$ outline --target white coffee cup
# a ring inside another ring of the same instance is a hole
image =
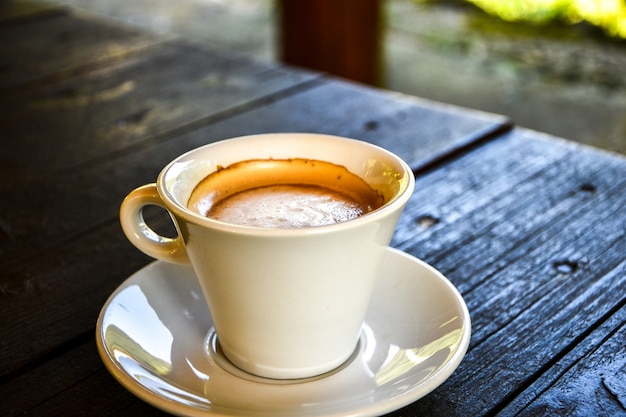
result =
[[[192,150],[175,159],[162,170],[155,184],[149,184],[132,191],[123,202],[120,211],[122,228],[130,241],[143,252],[159,260],[177,263],[190,263],[196,274],[210,310],[221,349],[232,363],[246,372],[268,378],[291,379],[315,376],[336,368],[349,358],[357,345],[374,284],[400,215],[414,188],[413,174],[409,166],[397,156],[377,146],[356,140],[325,135],[297,133],[281,133],[247,136],[221,141]],[[267,229],[226,223],[202,216],[187,208],[187,202],[195,186],[210,173],[236,162],[255,159],[287,159],[292,158],[314,159],[341,165],[362,178],[385,197],[384,206],[352,220],[331,225],[296,229]],[[146,225],[141,212],[146,205],[160,205],[170,213],[178,232],[175,238],[160,236]]]

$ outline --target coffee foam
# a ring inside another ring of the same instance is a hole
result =
[[[345,167],[322,161],[296,158],[285,160],[258,160],[242,161],[220,169],[209,175],[196,186],[188,202],[188,207],[199,214],[225,222],[260,227],[286,228],[313,227],[347,221],[376,209],[383,205],[385,199],[362,179],[349,171]]]
[[[306,185],[274,185],[265,187],[256,188],[240,192],[217,202],[208,213],[208,217],[229,223],[268,228],[297,228],[322,226],[351,220],[363,214],[368,208],[342,194],[326,188]]]

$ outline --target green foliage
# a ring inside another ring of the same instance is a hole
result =
[[[626,0],[464,0],[475,5],[490,14],[495,15],[506,21],[523,22],[542,24],[558,21],[570,24],[577,23],[584,21],[601,28],[610,36],[626,38]],[[440,0],[414,0],[423,2],[428,1],[442,1]]]

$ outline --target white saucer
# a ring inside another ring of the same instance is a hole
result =
[[[351,359],[340,368],[320,377],[284,382],[251,376],[234,367],[221,355],[212,330],[212,321],[191,268],[155,261],[128,278],[111,296],[102,309],[97,325],[97,343],[100,356],[108,369],[122,385],[143,400],[169,413],[186,416],[368,416],[385,414],[417,400],[438,387],[458,366],[466,352],[470,338],[470,319],[466,305],[458,292],[446,278],[428,264],[395,249],[389,249],[369,310],[358,347]]]

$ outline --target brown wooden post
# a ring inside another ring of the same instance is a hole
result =
[[[280,12],[281,60],[286,63],[322,71],[352,80],[375,85],[379,83],[380,62],[381,0],[280,0]]]

